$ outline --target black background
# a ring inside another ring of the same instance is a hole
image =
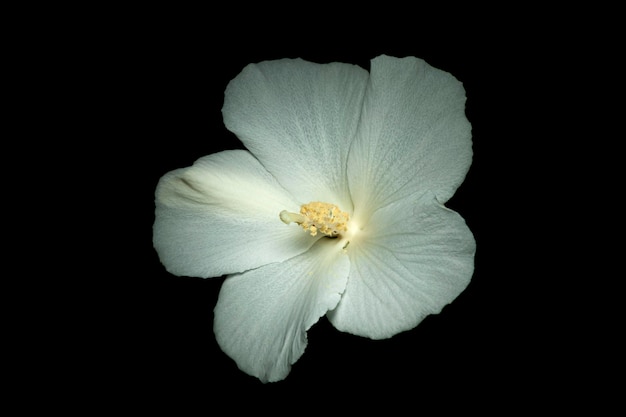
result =
[[[138,405],[180,401],[209,406],[228,403],[234,411],[246,406],[246,398],[253,398],[260,410],[273,410],[277,401],[297,401],[299,410],[332,400],[348,405],[388,404],[401,407],[429,401],[443,407],[459,401],[494,407],[494,398],[520,407],[553,396],[553,388],[570,372],[558,341],[568,331],[562,320],[564,309],[553,304],[554,255],[548,250],[553,231],[537,233],[536,214],[552,215],[545,204],[546,189],[552,189],[559,179],[536,184],[534,172],[543,170],[545,153],[536,151],[553,146],[537,133],[545,115],[536,103],[550,101],[558,86],[545,90],[544,78],[555,79],[549,70],[537,76],[537,65],[549,69],[555,57],[544,48],[512,36],[475,35],[471,27],[455,36],[442,37],[413,28],[388,30],[383,37],[355,32],[319,35],[319,26],[293,26],[269,33],[259,27],[237,38],[226,29],[166,20],[142,24],[114,42],[102,63],[103,93],[115,103],[106,113],[104,148],[111,145],[117,156],[109,169],[120,172],[109,179],[105,193],[118,193],[114,203],[105,203],[116,218],[123,217],[125,225],[115,230],[118,240],[110,255],[120,265],[103,284],[115,294],[103,314],[105,330],[100,341],[105,347],[103,377],[112,379],[107,391],[112,398],[130,398]],[[315,62],[348,62],[369,68],[369,60],[382,53],[394,56],[417,56],[457,77],[465,86],[467,97],[466,115],[472,124],[474,161],[465,181],[447,205],[463,216],[476,238],[475,274],[468,288],[438,315],[428,317],[418,327],[387,340],[375,341],[338,332],[324,317],[308,331],[308,348],[284,381],[264,384],[238,370],[236,364],[219,349],[212,332],[213,312],[223,278],[201,279],[174,276],[166,272],[152,246],[152,224],[154,220],[154,191],[160,176],[173,169],[188,166],[203,155],[243,146],[223,125],[221,111],[225,86],[250,62],[296,56]]]
[[[619,103],[622,78],[619,13],[599,4],[549,9],[528,4],[458,6],[447,3],[399,5],[385,2],[343,10],[336,4],[237,4],[204,3],[194,8],[168,4],[12,5],[20,10],[7,10],[4,53],[5,87],[5,205],[4,346],[5,398],[21,409],[35,407],[89,415],[98,413],[171,414],[217,414],[245,412],[281,414],[340,411],[427,414],[457,410],[500,414],[550,412],[592,404],[594,415],[614,398],[622,405],[623,341],[622,292],[612,288],[621,282],[620,210],[621,165],[620,130],[607,131],[623,118]],[[284,382],[264,384],[240,371],[216,344],[212,329],[213,311],[224,278],[203,279],[174,277],[165,271],[152,246],[155,188],[161,175],[211,153],[242,146],[223,125],[221,111],[225,86],[250,62],[296,56],[315,62],[348,62],[368,68],[370,59],[382,54],[419,57],[462,80],[467,94],[467,115],[473,127],[474,161],[465,181],[447,205],[461,214],[476,237],[475,273],[469,287],[438,315],[428,317],[418,327],[387,340],[374,341],[338,332],[323,317],[308,333],[309,345]]]

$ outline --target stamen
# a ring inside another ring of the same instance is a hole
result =
[[[316,236],[318,232],[330,237],[336,237],[342,232],[346,232],[349,219],[349,215],[341,210],[336,206],[328,203],[318,202],[312,202],[301,206],[300,214],[290,212],[283,210],[279,215],[281,220],[286,224],[294,222],[300,225],[303,229],[311,234],[311,236]]]

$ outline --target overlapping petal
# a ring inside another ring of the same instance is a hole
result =
[[[314,201],[330,201],[347,211],[352,211],[345,174],[348,149],[358,126],[368,73],[360,67],[341,63],[317,64],[297,59],[285,59],[248,65],[227,87],[222,111],[225,124],[296,199],[303,203]]]
[[[153,242],[163,264],[172,274],[202,277],[210,277],[239,272],[271,263],[286,260],[308,249],[316,241],[297,227],[286,227],[279,218],[279,212],[285,209],[296,211],[299,205],[276,181],[248,151],[234,150],[217,153],[201,158],[190,167],[173,171],[161,178],[156,191],[156,215],[153,231]]]
[[[307,343],[306,331],[328,311],[336,306],[345,287],[349,269],[349,259],[342,252],[336,240],[321,239],[309,251],[282,263],[275,263],[237,275],[228,277],[223,284],[215,310],[214,331],[220,348],[235,360],[240,369],[264,382],[281,380],[287,376],[293,363],[302,355]]]
[[[365,219],[376,209],[412,194],[429,190],[434,192],[440,202],[445,203],[454,193],[463,180],[470,166],[472,157],[471,126],[465,116],[465,93],[462,84],[450,74],[432,67],[422,60],[411,57],[399,59],[381,55],[373,60],[358,133],[349,154],[348,165],[348,177],[356,215]]]
[[[327,315],[338,330],[376,339],[385,338],[414,327],[427,315],[440,312],[442,308],[456,298],[467,286],[473,273],[475,245],[473,236],[462,217],[441,205],[430,191],[416,199],[406,198],[390,204],[373,214],[370,222],[355,241],[351,243],[348,251],[351,265],[347,287],[337,308]]]

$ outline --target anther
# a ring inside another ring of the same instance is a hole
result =
[[[303,229],[311,234],[311,236],[316,236],[318,232],[330,237],[336,237],[341,233],[347,231],[347,224],[349,220],[349,215],[341,210],[336,206],[328,203],[318,202],[312,202],[301,206],[299,214],[286,211],[286,210],[281,211],[279,215],[282,222],[288,224],[293,222],[299,224]]]

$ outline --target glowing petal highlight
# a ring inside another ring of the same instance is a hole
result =
[[[212,277],[230,273],[240,272],[273,262],[284,261],[308,249],[316,241],[298,229],[288,228],[279,220],[278,213],[286,207],[297,207],[298,203],[289,195],[249,152],[240,150],[222,152],[201,158],[191,167],[170,172],[161,179],[156,189],[156,217],[154,227],[153,242],[163,264],[172,274],[202,277]]]
[[[348,253],[351,263],[351,268],[346,289],[337,308],[328,314],[329,319],[339,330],[375,339],[387,338],[416,326],[427,315],[440,312],[443,307],[455,299],[467,286],[473,273],[475,244],[474,238],[461,216],[439,204],[432,193],[427,193],[417,200],[407,198],[394,203],[376,212],[372,217],[372,226],[364,231],[365,237],[351,243]]]

